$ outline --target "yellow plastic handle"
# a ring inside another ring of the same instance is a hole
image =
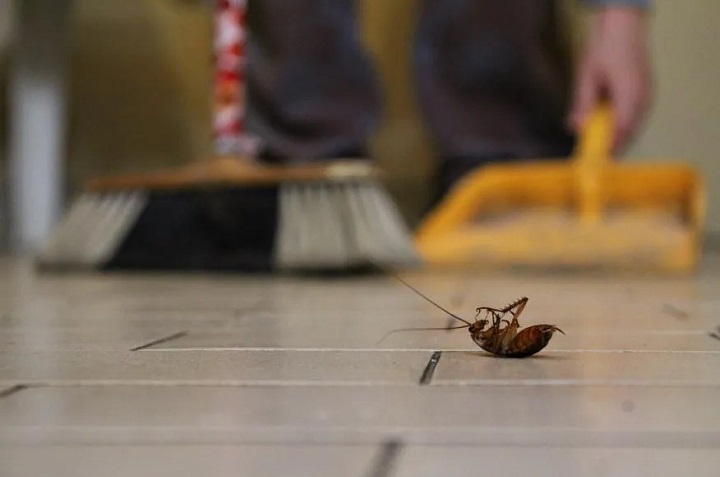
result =
[[[612,150],[614,126],[614,120],[611,107],[608,103],[601,103],[590,114],[581,132],[576,146],[575,157],[584,164],[600,164],[608,162],[612,155]]]
[[[589,224],[598,222],[601,218],[604,205],[603,177],[604,165],[611,161],[614,125],[611,107],[605,103],[600,103],[592,112],[587,119],[579,138],[574,158],[577,169],[577,187],[579,212],[582,220]]]

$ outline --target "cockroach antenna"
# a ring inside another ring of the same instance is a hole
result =
[[[473,325],[470,322],[454,314],[435,302],[394,273],[388,272],[392,276],[424,299],[436,307],[455,319],[460,321],[464,323],[468,326]],[[438,329],[457,329],[455,328],[435,328]],[[462,326],[459,328],[464,328],[467,326]]]
[[[443,331],[454,330],[458,329],[469,328],[470,325],[458,325],[460,326],[446,327],[432,327],[424,328],[426,327],[410,328],[405,328],[395,329],[388,332],[379,340],[376,343],[376,345],[380,344],[383,341],[389,336],[394,333],[398,332],[413,331]]]

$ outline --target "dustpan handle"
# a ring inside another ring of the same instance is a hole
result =
[[[611,106],[604,102],[598,105],[589,115],[579,137],[575,150],[575,154],[576,160],[584,165],[601,165],[609,162],[612,155],[612,150],[614,126],[614,119]]]
[[[600,103],[589,115],[578,139],[574,155],[574,161],[576,168],[577,189],[579,212],[583,221],[594,222],[600,219],[604,205],[603,180],[605,165],[611,161],[613,138],[613,115],[610,105],[606,103]]]

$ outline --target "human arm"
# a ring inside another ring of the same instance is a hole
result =
[[[650,0],[585,0],[585,4],[594,10],[590,20],[588,40],[581,58],[575,84],[573,103],[569,118],[572,130],[579,131],[587,115],[600,100],[608,99],[615,113],[614,153],[624,149],[637,131],[651,103],[651,82],[650,60],[647,45],[647,15],[652,5]]]

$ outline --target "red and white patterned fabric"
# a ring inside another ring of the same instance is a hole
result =
[[[215,71],[214,80],[214,135],[217,154],[224,155],[242,154],[247,155],[254,155],[258,146],[257,140],[246,134],[245,127],[246,114],[245,99],[246,46],[248,37],[247,22],[247,0],[216,0],[214,50]]]

